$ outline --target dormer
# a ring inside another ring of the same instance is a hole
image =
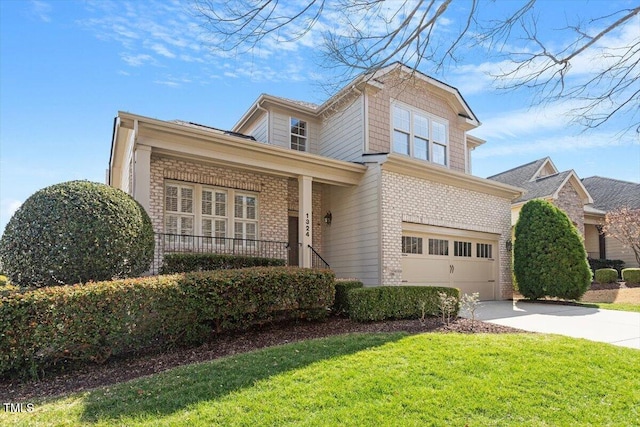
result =
[[[318,142],[320,131],[320,121],[318,117],[318,106],[315,104],[297,101],[266,94],[262,94],[251,107],[233,127],[233,131],[253,136],[257,141],[294,150],[318,154]]]

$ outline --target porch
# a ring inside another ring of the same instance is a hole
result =
[[[286,266],[299,266],[299,255],[303,250],[310,259],[310,266],[313,268],[330,269],[329,263],[310,245],[302,249],[302,243],[294,245],[284,241],[276,241],[234,238],[202,236],[182,234],[155,233],[155,252],[151,267],[152,274],[158,274],[163,264],[164,256],[171,254],[186,254],[190,253],[199,254],[218,254],[275,259],[283,260]]]

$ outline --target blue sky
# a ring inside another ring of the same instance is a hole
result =
[[[179,1],[50,1],[2,0],[0,4],[0,231],[4,229],[12,213],[26,198],[42,187],[69,180],[82,179],[104,182],[109,159],[113,120],[119,110],[166,120],[181,119],[221,128],[231,128],[261,92],[311,102],[322,102],[327,96],[320,84],[329,77],[316,66],[313,34],[292,45],[270,44],[255,52],[234,54],[212,50],[206,43],[207,37]],[[640,183],[640,141],[635,133],[619,134],[619,122],[587,133],[568,125],[568,119],[563,115],[566,105],[554,104],[529,108],[530,95],[525,92],[507,93],[495,90],[486,72],[499,65],[479,56],[470,55],[437,77],[458,88],[483,124],[474,134],[488,141],[473,153],[474,175],[485,177],[549,155],[560,170],[574,169],[580,177],[598,175]],[[635,2],[623,1],[566,2],[569,12],[577,3],[584,12],[613,10]],[[614,35],[618,39],[640,37],[640,21],[636,19]],[[559,3],[546,1],[540,5],[542,15]],[[577,63],[575,67],[587,71],[590,65]],[[500,14],[499,2],[489,12]]]

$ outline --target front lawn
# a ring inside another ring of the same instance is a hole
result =
[[[638,350],[558,336],[534,334],[482,334],[470,335],[439,333],[413,335],[395,334],[351,334],[290,344],[174,369],[163,373],[113,386],[45,401],[36,401],[34,413],[0,413],[0,425],[178,425],[198,426],[325,425],[329,426],[508,425],[638,425],[640,421],[640,367]]]
[[[580,303],[580,305],[587,307],[599,308],[601,309],[622,311],[635,312],[640,312],[640,304],[628,303]]]

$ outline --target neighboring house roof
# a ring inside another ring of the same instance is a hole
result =
[[[521,186],[524,183],[531,180],[536,174],[548,157],[546,158],[540,159],[517,167],[493,176],[486,178],[492,180],[511,185]]]
[[[640,209],[640,184],[608,178],[594,176],[582,179],[582,182],[592,196],[594,201],[592,206],[596,209],[604,211],[610,211],[623,206],[633,209]]]
[[[490,177],[487,179],[522,188],[527,191],[520,198],[514,201],[514,203],[521,203],[529,200],[543,198],[557,198],[561,189],[569,182],[579,194],[585,204],[594,202],[592,197],[573,170],[559,172],[549,157],[545,157],[537,160]]]

